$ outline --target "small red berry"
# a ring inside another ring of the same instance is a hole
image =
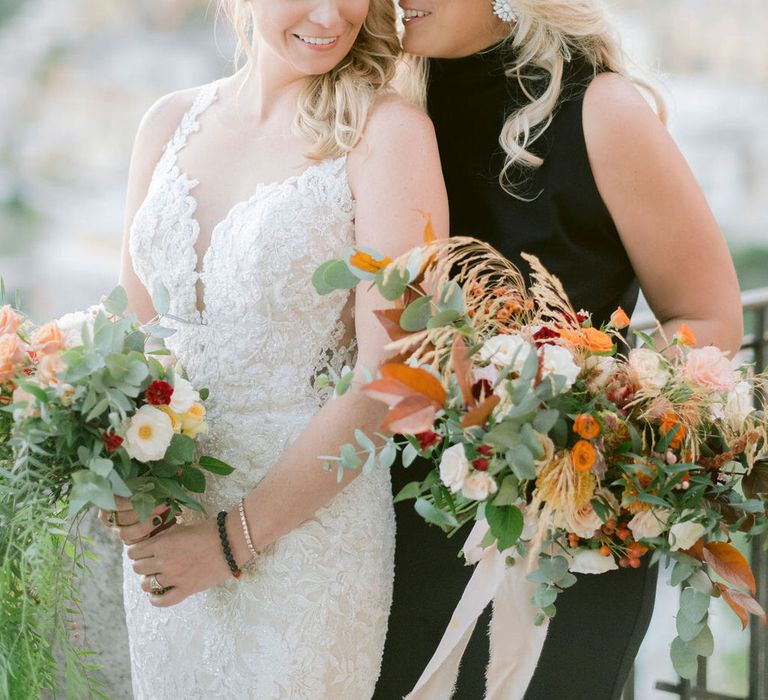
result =
[[[609,546],[605,545],[603,545],[604,546],[601,546],[599,552],[600,550],[601,555],[605,556],[609,556],[611,554],[611,550]]]
[[[629,559],[629,563],[632,568],[639,568],[641,564],[641,560],[637,557],[633,557]]]
[[[628,528],[624,527],[619,527],[616,531],[617,536],[623,541],[624,541],[630,537],[632,533]]]
[[[492,446],[487,444],[483,444],[477,447],[477,452],[482,455],[486,457],[491,456],[493,452]]]
[[[484,458],[476,458],[472,463],[475,469],[479,471],[486,471],[489,465],[489,461]]]
[[[630,564],[630,560],[627,556],[622,556],[619,561],[619,566],[623,568],[627,568]]]

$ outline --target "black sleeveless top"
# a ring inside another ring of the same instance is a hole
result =
[[[527,101],[516,80],[504,77],[502,49],[453,60],[432,60],[428,97],[429,113],[435,124],[449,199],[452,235],[469,235],[488,242],[526,272],[520,252],[531,252],[560,278],[575,307],[591,310],[596,324],[607,319],[619,304],[630,314],[636,304],[638,283],[610,215],[599,194],[590,167],[582,127],[582,98],[595,72],[583,62],[573,61],[567,68],[562,96],[551,125],[532,149],[545,160],[540,169],[517,169],[511,174],[526,201],[512,197],[501,188],[498,179],[505,157],[497,140],[507,115]],[[652,614],[657,567],[647,568],[647,557],[641,570],[620,569],[599,576],[579,575],[577,584],[561,593],[539,663],[523,700],[618,700]],[[439,528],[427,526],[408,500],[395,505],[397,519],[394,592],[381,673],[373,700],[393,700],[404,697],[413,687],[438,644],[473,571],[456,555],[467,532],[449,540]],[[464,655],[453,700],[478,700],[484,696],[490,612],[487,608],[477,625]],[[393,493],[398,493],[409,481],[425,477],[432,464],[420,458],[407,469],[396,463],[392,469]]]
[[[428,110],[435,126],[450,205],[450,235],[469,235],[488,242],[526,273],[527,267],[519,253],[531,253],[560,278],[576,310],[583,308],[593,312],[596,325],[607,319],[619,304],[630,315],[638,296],[638,282],[611,217],[597,189],[588,158],[582,124],[582,99],[595,71],[578,58],[566,66],[562,95],[551,125],[530,149],[545,162],[537,169],[514,167],[510,174],[514,193],[526,199],[517,199],[503,190],[498,180],[506,158],[498,139],[507,116],[528,102],[516,78],[503,78],[503,64],[509,65],[508,49],[499,47],[461,59],[433,59],[430,63]]]

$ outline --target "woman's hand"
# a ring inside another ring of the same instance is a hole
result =
[[[133,568],[136,573],[141,575],[140,586],[150,597],[151,604],[156,607],[167,607],[180,603],[189,596],[207,589],[226,580],[231,574],[224,555],[215,520],[210,519],[204,521],[172,528],[161,534],[128,547],[127,556],[134,561]],[[162,589],[158,592],[152,589],[153,577]]]
[[[166,522],[166,518],[170,510],[167,505],[161,505],[155,508],[147,522],[141,523],[128,498],[114,497],[117,507],[116,511],[99,510],[98,515],[99,520],[112,529],[125,545],[130,545],[140,542],[173,526],[176,521],[175,517]]]

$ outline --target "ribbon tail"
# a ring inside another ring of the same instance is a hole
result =
[[[412,691],[407,695],[405,700],[446,700],[453,695],[460,662],[479,617],[495,595],[504,573],[504,559],[495,551],[489,554],[479,561],[436,651]],[[483,521],[476,524],[467,541],[468,544],[479,542],[487,528],[487,524]]]
[[[536,589],[536,584],[527,580],[527,571],[524,561],[519,560],[515,565],[507,569],[494,599],[493,617],[490,627],[490,661],[487,673],[486,700],[522,700],[536,668],[545,641],[549,620],[538,626],[535,623],[536,611],[531,601]]]

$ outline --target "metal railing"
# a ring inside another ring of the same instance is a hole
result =
[[[753,615],[750,626],[748,696],[729,695],[708,690],[707,658],[700,658],[696,680],[680,679],[676,682],[656,681],[655,689],[675,695],[682,700],[768,700],[768,627],[761,624]],[[756,373],[763,372],[768,366],[768,287],[744,292],[742,298],[747,332],[740,350],[747,355],[746,360],[754,363]],[[765,549],[765,536],[753,540],[751,547],[751,565],[757,581],[756,597],[763,609],[768,610],[768,553]],[[656,322],[651,314],[639,314],[633,321],[633,327],[639,329],[653,328]],[[623,700],[634,700],[635,673],[633,669],[624,691]]]

